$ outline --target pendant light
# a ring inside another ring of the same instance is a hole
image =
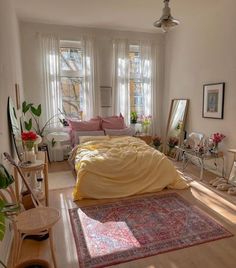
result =
[[[168,31],[168,29],[178,25],[179,23],[179,21],[173,18],[171,14],[171,10],[169,6],[169,0],[164,0],[164,3],[165,5],[163,9],[163,13],[160,19],[156,21],[155,21],[153,25],[158,28],[162,28],[163,31],[166,32]]]

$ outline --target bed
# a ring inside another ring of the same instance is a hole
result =
[[[158,151],[149,146],[142,140],[132,137],[116,137],[104,136],[102,137],[87,137],[83,139],[81,144],[75,147],[71,155],[71,159],[74,163],[77,177],[76,185],[73,192],[73,196],[74,200],[80,200],[84,198],[102,199],[107,198],[117,198],[129,196],[137,194],[156,192],[160,191],[167,187],[171,189],[184,189],[189,187],[166,156]]]

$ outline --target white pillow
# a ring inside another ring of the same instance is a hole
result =
[[[105,136],[105,134],[103,130],[97,131],[76,131],[72,130],[72,136],[73,144],[79,144],[80,142],[80,137],[87,136]]]
[[[135,133],[135,129],[131,127],[123,129],[104,129],[106,135],[115,136],[133,136]]]

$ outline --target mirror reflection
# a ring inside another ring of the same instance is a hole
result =
[[[187,112],[189,100],[185,99],[173,99],[171,103],[171,105],[168,122],[167,126],[166,141],[166,154],[172,157],[174,157],[175,153],[175,146],[180,144],[183,140],[184,134],[184,130]]]
[[[12,135],[15,148],[19,159],[21,159],[21,156],[24,150],[23,151],[23,147],[21,139],[21,130],[20,125],[17,118],[17,115],[15,107],[11,98],[9,96],[8,101],[8,118],[10,129]]]

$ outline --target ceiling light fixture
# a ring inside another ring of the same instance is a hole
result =
[[[160,19],[156,21],[155,21],[153,25],[158,28],[162,28],[163,31],[166,32],[171,28],[178,25],[179,23],[179,21],[173,18],[171,14],[171,10],[169,6],[169,0],[164,0],[165,7],[163,9],[163,13]]]

